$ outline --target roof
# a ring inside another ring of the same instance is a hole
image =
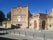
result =
[[[19,7],[29,7],[27,6],[15,6],[17,7],[13,7],[13,9]]]

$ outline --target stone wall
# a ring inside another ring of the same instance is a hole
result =
[[[21,28],[25,28],[28,27],[28,7],[26,6],[19,6],[15,8],[12,8],[11,13],[11,23],[12,25],[16,25],[16,26],[20,25]]]
[[[11,28],[11,21],[3,21],[2,23],[2,27],[5,28]]]

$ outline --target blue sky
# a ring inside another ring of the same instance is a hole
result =
[[[39,8],[40,10],[40,12],[45,13],[46,13],[46,9],[49,13],[53,7],[53,0],[0,0],[0,10],[2,10],[6,15],[11,9],[11,8],[15,7],[19,5],[25,6],[29,6],[29,9],[31,13],[38,13]]]

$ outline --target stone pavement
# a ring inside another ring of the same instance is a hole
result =
[[[5,35],[0,35],[0,37],[8,38],[11,39],[22,40],[33,40],[33,38],[23,36],[23,35],[11,34],[7,34]]]
[[[27,30],[20,29],[22,30],[18,29],[20,30],[16,29],[14,30],[7,30],[3,32],[8,32],[9,34],[4,35],[0,35],[0,37],[4,37],[13,39],[17,39],[24,40],[22,39],[31,40],[53,40],[53,31],[37,31],[35,30],[33,31],[25,29]]]
[[[12,34],[0,35],[0,37],[2,37],[11,39],[22,40],[53,40],[53,39],[44,39],[40,37],[33,38],[33,37],[22,35],[15,34],[11,33]]]

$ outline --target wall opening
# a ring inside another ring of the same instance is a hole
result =
[[[44,31],[45,27],[45,20],[43,20],[42,23],[42,28]]]
[[[34,24],[34,29],[38,28],[37,27],[37,21],[35,19]]]

